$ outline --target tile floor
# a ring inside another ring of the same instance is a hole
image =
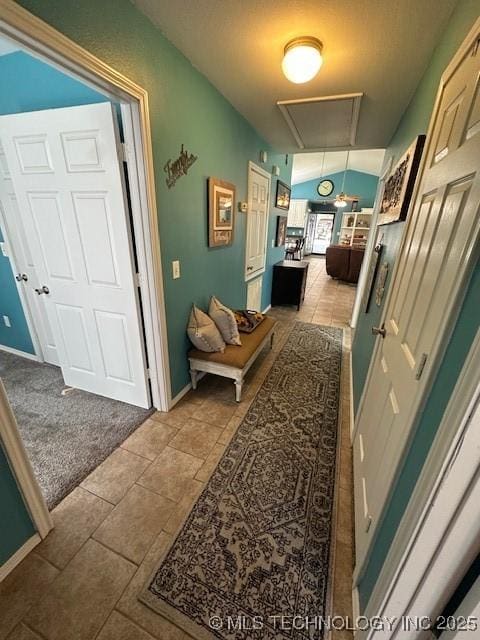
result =
[[[276,308],[271,312],[280,322],[273,352],[266,351],[250,371],[241,404],[234,403],[234,388],[230,381],[210,376],[203,379],[196,392],[189,392],[171,412],[154,414],[52,512],[56,529],[0,584],[0,640],[182,640],[190,636],[137,601],[138,593],[183,521],[241,421],[295,320],[347,327],[355,291],[353,286],[332,280],[324,273],[324,260],[311,258],[305,301],[299,313],[293,308]],[[351,616],[351,582],[353,558],[352,489],[351,451],[349,441],[349,334],[346,330],[341,387],[341,431],[335,538],[335,561],[332,585],[333,615]],[[334,634],[335,640],[350,638],[346,631]]]

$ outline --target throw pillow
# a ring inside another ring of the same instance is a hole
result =
[[[223,352],[225,349],[225,343],[217,327],[212,319],[205,313],[193,305],[188,324],[187,331],[188,336],[195,347],[201,351],[210,352]]]
[[[241,341],[235,316],[232,310],[225,306],[213,295],[210,300],[209,311],[209,315],[214,321],[226,343],[234,345],[241,346]]]

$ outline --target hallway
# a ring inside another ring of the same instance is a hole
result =
[[[140,602],[137,595],[186,517],[237,429],[297,320],[345,327],[342,359],[340,399],[340,435],[334,518],[332,527],[333,547],[330,581],[333,615],[351,616],[351,586],[353,563],[352,484],[351,450],[349,444],[349,366],[350,332],[345,325],[355,288],[330,279],[324,272],[324,261],[312,257],[305,304],[299,313],[293,308],[277,307],[270,312],[280,322],[274,349],[260,357],[249,373],[242,403],[233,402],[232,382],[209,375],[168,414],[156,412],[52,512],[56,529],[0,584],[0,638],[12,640],[39,640],[36,630],[47,640],[92,639],[179,640],[191,637]],[[349,632],[341,631],[333,635],[339,639],[350,638]],[[88,593],[88,598],[77,597],[79,593]],[[185,448],[185,439],[188,435],[188,454]]]
[[[309,256],[305,259],[309,262],[309,266],[305,299],[297,318],[299,320],[327,326],[336,326],[344,328],[348,327],[356,292],[356,286],[334,279],[327,275],[325,268],[325,257]]]

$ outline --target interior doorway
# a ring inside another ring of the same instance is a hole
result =
[[[3,145],[1,169],[10,181],[11,206],[1,206],[2,257],[9,266],[13,287],[17,287],[29,336],[18,350],[7,345],[0,350],[1,372],[16,421],[6,420],[1,426],[2,441],[40,535],[45,536],[51,526],[48,512],[157,408],[166,412],[171,404],[164,301],[155,201],[147,97],[142,89],[82,51],[76,50],[71,42],[35,28],[35,19],[14,7],[1,16],[0,35],[10,42],[14,51],[21,51],[66,77],[103,97],[98,104],[70,103],[66,111],[56,105],[46,105],[10,112],[1,110],[0,135]],[[44,411],[54,395],[55,406],[48,424],[44,421]],[[90,384],[103,367],[103,386]],[[112,385],[127,388],[130,398],[116,392]],[[40,342],[39,334],[48,322],[49,335]],[[43,310],[44,327],[39,320],[38,308]],[[1,393],[0,400],[3,409],[7,398]],[[94,286],[102,291],[95,299]],[[86,383],[74,378],[85,375]],[[6,415],[12,416],[6,404]]]
[[[325,255],[327,247],[332,243],[332,239],[335,214],[315,214],[315,226],[313,232],[312,254],[316,255]]]

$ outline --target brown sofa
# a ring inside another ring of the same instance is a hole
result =
[[[348,246],[334,245],[330,245],[326,250],[326,268],[327,274],[333,278],[337,278],[350,283],[357,283],[364,254],[364,248],[353,248]]]

